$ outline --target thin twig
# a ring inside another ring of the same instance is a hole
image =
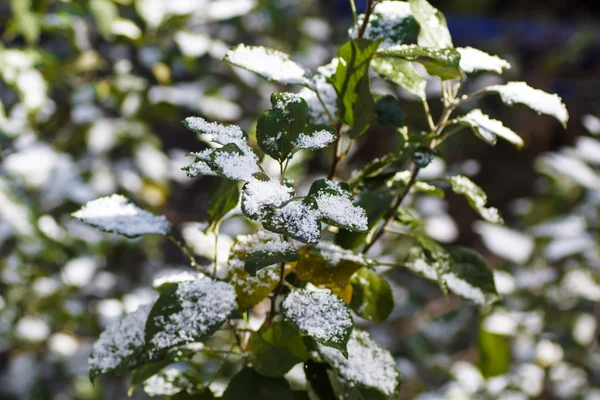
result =
[[[373,236],[371,240],[365,247],[362,251],[365,255],[373,245],[383,234],[389,225],[393,220],[396,214],[397,210],[400,206],[408,194],[410,190],[416,181],[418,174],[421,168],[415,164],[413,168],[411,176],[406,186],[402,192],[398,196],[389,210],[383,223],[377,232]]]
[[[328,174],[327,179],[330,180],[334,178],[336,171],[338,165],[342,158],[341,151],[341,145],[342,139],[341,132],[343,124],[339,122],[336,127],[337,136],[334,147],[334,151],[332,163]]]
[[[429,127],[432,132],[435,131],[435,124],[431,115],[430,108],[427,99],[422,99],[422,102],[425,112],[429,126]]]
[[[233,320],[231,319],[228,320],[228,325],[236,340],[236,342],[242,352],[245,352],[244,347],[241,339],[240,336],[236,330],[235,324]]]
[[[358,24],[358,20],[356,7],[355,2],[354,0],[350,0],[350,6],[352,11],[354,23],[355,25]]]
[[[280,262],[280,276],[279,281],[275,289],[271,298],[271,305],[270,312],[268,317],[268,321],[271,322],[276,314],[276,304],[277,298],[281,292],[283,288],[285,279],[285,262]]]

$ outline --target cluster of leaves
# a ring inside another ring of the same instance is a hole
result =
[[[417,174],[433,160],[438,145],[463,127],[470,127],[477,136],[493,146],[498,136],[520,147],[523,143],[516,133],[476,109],[455,118],[452,113],[474,96],[497,92],[506,104],[523,103],[566,124],[568,115],[560,99],[519,82],[492,86],[475,93],[458,95],[462,82],[470,74],[479,71],[500,72],[510,64],[473,48],[454,48],[444,16],[425,0],[371,2],[350,32],[351,39],[339,47],[336,59],[311,74],[278,50],[241,45],[231,49],[223,60],[280,84],[304,86],[300,93],[272,93],[271,108],[260,115],[255,133],[258,150],[250,146],[248,134],[239,126],[214,123],[195,116],[187,118],[183,124],[215,145],[195,154],[195,161],[185,169],[188,176],[211,175],[224,179],[211,206],[208,223],[218,240],[220,225],[239,204],[245,217],[260,224],[256,233],[238,237],[226,262],[215,256],[213,269],[200,267],[200,276],[175,277],[157,288],[161,295],[152,306],[142,307],[108,328],[95,345],[90,360],[90,378],[99,374],[133,372],[132,385],[143,383],[147,392],[182,398],[188,396],[213,398],[209,384],[194,379],[192,357],[201,352],[221,352],[241,357],[245,367],[232,378],[222,397],[226,399],[251,398],[392,398],[398,394],[401,378],[391,354],[354,325],[353,313],[378,324],[388,317],[394,306],[390,285],[375,266],[402,266],[479,305],[490,306],[498,297],[492,273],[481,256],[469,248],[443,246],[420,230],[417,218],[403,207],[403,201],[414,192],[443,197],[445,187],[465,197],[476,212],[489,223],[503,223],[497,209],[488,207],[485,192],[465,176],[446,176],[438,182],[420,181]],[[174,239],[164,218],[154,216],[116,196],[91,201],[73,216],[99,229],[132,237],[151,233],[169,236],[183,251],[188,251]],[[371,124],[391,124],[396,128],[402,147],[354,172],[349,182],[337,181],[337,167],[356,139],[367,133]],[[285,176],[293,155],[302,150],[316,151],[333,145],[332,165],[328,178],[314,181],[305,196],[298,195],[294,183]],[[377,96],[370,91],[370,67],[381,77],[416,95],[424,105],[430,130],[418,133],[403,125],[401,108],[393,95]],[[365,255],[386,232],[408,238],[414,243],[403,256],[390,262],[371,259]],[[437,124],[430,113],[426,95],[426,80],[418,73],[415,63],[442,81],[444,109]],[[208,347],[209,338],[227,323],[236,341],[230,350]],[[249,330],[246,323],[250,310],[269,297],[271,305],[257,330]],[[307,382],[301,390],[293,391],[284,376],[295,366],[302,363]],[[279,176],[270,176],[263,165],[269,157],[279,165]],[[418,28],[417,44],[409,44]],[[409,160],[413,165],[410,170],[401,169]]]

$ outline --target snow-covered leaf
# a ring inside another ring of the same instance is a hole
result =
[[[364,187],[358,194],[356,200],[356,205],[361,207],[366,211],[368,222],[368,228],[371,229],[383,218],[391,206],[396,195],[388,186],[384,185],[380,187]],[[340,230],[335,238],[335,243],[347,249],[356,249],[365,243],[368,232],[353,232],[346,230]]]
[[[243,151],[240,147],[233,143],[228,143],[222,147],[212,151],[210,155],[211,169],[221,176],[229,179],[247,181],[253,180],[257,174],[261,172],[258,162],[257,156],[251,151]]]
[[[426,89],[427,80],[419,75],[415,70],[411,61],[399,58],[376,58],[373,62],[374,69],[378,74],[422,99],[426,99],[425,87]]]
[[[284,262],[290,262],[297,261],[300,256],[296,249],[291,242],[283,241],[278,235],[273,235],[266,240],[251,247],[247,254],[244,268],[246,272],[253,276],[256,276],[257,271],[268,266]]]
[[[391,353],[372,340],[367,332],[354,329],[348,343],[348,357],[346,358],[341,354],[333,349],[323,346],[318,346],[318,351],[325,361],[330,364],[341,380],[351,387],[370,389],[374,389],[391,398],[398,394],[402,378],[396,367],[396,363]]]
[[[394,306],[393,294],[387,281],[381,276],[367,268],[360,268],[352,277],[352,285],[353,291],[350,306],[358,315],[373,322],[380,323],[386,319],[392,311]]]
[[[493,119],[482,113],[480,109],[476,109],[454,120],[455,123],[462,124],[469,126],[477,136],[486,142],[492,145],[496,144],[496,135],[515,145],[516,147],[521,148],[524,144],[523,140],[513,131],[503,125],[501,121]]]
[[[354,204],[353,199],[348,187],[345,183],[339,183],[323,179],[313,182],[307,197],[315,201],[324,221],[329,224],[349,230],[362,232],[368,230],[367,221],[367,216],[364,209]]]
[[[475,221],[474,230],[481,235],[484,243],[487,248],[497,255],[515,263],[524,264],[529,260],[534,249],[534,241],[532,237],[528,235],[515,230],[510,229],[506,227],[488,223],[481,221]]]
[[[412,15],[409,3],[404,1],[385,1],[377,2],[371,14],[364,34],[364,38],[372,40],[384,39],[380,46],[381,48],[388,47],[398,44],[403,44],[417,33],[418,26]],[[358,23],[352,26],[348,31],[350,39],[356,39],[358,36],[358,31],[364,20],[364,13],[358,16]]]
[[[418,43],[420,46],[436,48],[449,48],[453,47],[452,39],[447,24],[446,19],[442,13],[425,0],[409,0],[411,11],[420,28],[418,39]]]
[[[512,105],[518,103],[526,105],[538,113],[550,115],[557,119],[566,128],[569,117],[566,107],[559,96],[555,94],[550,94],[538,89],[534,89],[524,82],[510,82],[503,85],[496,85],[486,88],[486,92],[495,92],[499,94],[503,102],[508,105]]]
[[[354,253],[353,251],[344,249],[330,242],[322,242],[315,246],[306,246],[300,249],[301,257],[297,263],[295,271],[299,278],[305,281],[318,285],[345,287],[350,281],[351,276],[362,267],[372,265],[374,262],[366,258],[361,254]]]
[[[499,224],[503,223],[503,220],[498,210],[493,207],[486,207],[487,201],[487,196],[483,190],[468,178],[462,175],[458,175],[446,178],[446,181],[450,183],[451,188],[454,192],[465,196],[473,209],[486,221]]]
[[[320,125],[331,123],[329,115],[335,119],[338,112],[337,105],[337,94],[335,88],[327,81],[335,72],[338,62],[338,58],[334,58],[331,62],[325,65],[318,67],[315,73],[311,78],[308,87],[302,89],[298,94],[305,99],[307,103],[309,111],[309,119],[310,123]]]
[[[138,207],[125,197],[121,195],[113,194],[113,195],[96,199],[88,202],[79,210],[71,215],[87,224],[105,232],[115,233],[120,234],[129,238],[133,238],[147,234],[169,235],[170,229],[170,225],[165,216],[156,216]]]
[[[315,205],[299,201],[290,201],[282,207],[268,211],[262,222],[265,229],[278,233],[287,235],[303,243],[316,243],[320,240],[321,232],[321,226],[320,222],[321,214]]]
[[[227,265],[228,270],[227,275],[227,279],[235,289],[237,296],[238,309],[242,310],[246,310],[254,306],[267,297],[270,292],[277,286],[280,278],[280,265],[276,264],[265,267],[257,271],[255,276],[251,276],[244,268],[247,260],[247,255],[254,247],[260,247],[263,243],[278,239],[279,235],[264,231],[260,231],[253,235],[241,235],[236,238],[236,243],[232,246]],[[290,272],[291,268],[287,265],[284,274]]]
[[[308,80],[306,76],[306,71],[299,65],[290,59],[288,55],[276,50],[259,46],[248,46],[241,44],[229,50],[225,56],[224,60],[238,67],[245,69],[258,75],[265,79],[283,84],[293,84],[304,85],[308,84]]]
[[[281,312],[285,320],[305,335],[310,337],[320,344],[334,348],[347,355],[346,346],[351,334],[354,324],[350,311],[342,299],[333,294],[328,290],[312,292],[304,289],[293,291],[286,296],[281,304]]]
[[[499,57],[491,55],[478,49],[470,47],[466,47],[462,48],[455,48],[461,54],[460,65],[461,70],[466,73],[473,73],[479,71],[491,71],[500,74],[502,73],[504,69],[510,69],[511,65],[505,60]]]
[[[199,117],[187,117],[183,122],[185,127],[194,132],[201,135],[207,135],[209,140],[215,143],[223,145],[233,143],[243,150],[247,149],[247,141],[248,135],[242,128],[236,125],[223,124],[211,122],[209,122]]]
[[[277,179],[271,178],[267,180],[254,179],[247,182],[244,186],[242,192],[242,199],[241,204],[242,210],[247,217],[254,220],[258,220],[265,216],[265,212],[271,207],[279,208],[285,203],[292,199],[294,192],[293,188],[286,185],[282,185]]]
[[[195,281],[178,283],[161,295],[153,307],[148,317],[145,330],[146,350],[152,357],[176,346],[205,339],[214,333],[227,319],[236,307],[236,297],[234,288],[228,283],[216,281],[206,278],[202,278]]]
[[[91,355],[88,362],[90,378],[92,380],[100,374],[104,374],[110,372],[120,373],[130,368],[136,367],[140,362],[145,343],[144,336],[144,331],[147,318],[152,306],[149,305],[140,307],[135,311],[126,315],[117,321],[108,326],[101,334],[99,338],[94,344]]]
[[[230,382],[222,397],[223,400],[238,400],[242,399],[257,400],[294,400],[296,399],[287,380],[283,377],[275,378],[271,378],[263,375],[248,367],[245,367],[234,376]]]
[[[377,58],[397,58],[422,64],[430,75],[437,76],[444,80],[448,80],[462,77],[462,73],[460,67],[460,54],[455,48],[440,48],[422,47],[413,44],[409,45],[398,45],[382,50],[377,53]],[[394,71],[393,67],[384,65],[379,67],[380,69],[385,68],[384,71]],[[407,73],[407,68],[401,65],[402,69],[401,72],[405,78]],[[412,78],[413,84],[420,83]]]
[[[492,272],[483,258],[476,252],[467,248],[455,246],[443,248],[447,255],[448,264],[448,269],[441,274],[441,278],[449,290],[460,296],[477,304],[482,305],[489,305],[499,299],[495,286],[494,277]],[[438,267],[431,262],[431,258],[426,255],[422,249],[415,248],[411,250],[409,258],[405,264],[411,270],[428,279],[439,281],[440,275],[437,273]]]
[[[348,135],[352,138],[358,137],[368,129],[374,110],[374,103],[371,92],[368,73],[370,62],[378,47],[381,40],[373,41],[365,39],[355,39],[347,42],[340,46],[337,53],[339,60],[335,73],[331,76],[330,81],[337,93],[337,101],[340,117],[350,128]]]
[[[282,377],[295,365],[309,358],[309,354],[305,347],[303,340],[297,331],[284,321],[280,321],[270,326],[264,326],[258,331],[253,333],[247,346],[248,358],[254,368],[263,375],[271,377]]]

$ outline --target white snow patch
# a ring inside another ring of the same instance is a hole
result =
[[[310,149],[314,150],[321,149],[327,146],[332,143],[336,140],[336,136],[331,132],[329,130],[323,129],[310,134],[301,133],[295,141],[293,146],[299,149]]]
[[[121,195],[114,194],[110,196],[98,198],[87,203],[78,211],[71,215],[87,224],[103,231],[117,233],[131,238],[147,234],[152,234],[167,235],[170,231],[170,225],[165,216],[156,216],[138,207],[132,203],[125,197]]]
[[[288,55],[273,49],[257,46],[248,46],[240,44],[227,52],[224,59],[232,64],[258,74],[266,79],[285,84],[298,84],[303,85],[309,83],[305,75],[305,70],[300,66],[291,60]]]
[[[524,145],[522,138],[512,130],[504,126],[501,121],[493,119],[482,113],[480,109],[476,109],[463,116],[456,119],[457,122],[463,122],[476,129],[478,129],[482,136],[487,138],[491,135],[493,139],[492,142],[495,142],[495,136],[498,136],[520,148]]]
[[[555,94],[550,94],[538,89],[535,89],[529,86],[524,82],[510,82],[504,85],[496,85],[488,87],[486,91],[498,93],[501,97],[503,102],[508,105],[519,103],[526,105],[539,113],[550,115],[559,120],[565,127],[569,118],[568,112],[560,97]]]
[[[470,47],[459,48],[461,47],[455,49],[461,54],[460,69],[467,73],[472,73],[478,71],[492,71],[500,74],[505,69],[511,69],[511,64],[499,57],[494,56],[480,50]]]
[[[474,223],[474,230],[482,236],[482,239],[487,248],[499,256],[518,264],[524,264],[528,260],[532,253],[534,248],[534,242],[532,237],[514,230],[501,226],[480,221]]]

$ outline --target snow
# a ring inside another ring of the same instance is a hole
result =
[[[281,208],[275,210],[272,221],[275,226],[283,228],[292,236],[298,240],[308,243],[317,243],[321,235],[321,227],[319,221],[321,214],[319,211],[312,208],[308,205],[299,201],[291,201]]]
[[[341,378],[351,387],[358,386],[373,388],[378,390],[386,395],[391,397],[395,395],[401,380],[400,374],[396,368],[396,362],[390,353],[371,339],[368,333],[360,331],[355,329],[348,343],[348,357],[347,359],[337,350],[320,345],[318,347],[319,352],[323,357],[334,369]]]
[[[321,149],[327,146],[332,143],[336,140],[336,135],[327,129],[323,129],[309,134],[301,133],[297,138],[294,143],[294,147],[300,149],[307,149],[316,150]]]
[[[215,176],[217,175],[208,164],[210,161],[210,155],[213,150],[211,149],[206,149],[199,152],[194,153],[190,153],[190,155],[196,156],[198,160],[193,163],[184,169],[189,177],[195,177],[201,175]]]
[[[243,151],[249,151],[250,149],[247,143],[246,136],[242,128],[236,125],[221,124],[207,121],[200,117],[187,117],[184,121],[188,128],[200,134],[209,135],[208,140],[223,145],[234,143]]]
[[[330,290],[311,292],[307,290],[294,290],[283,301],[281,305],[281,309],[285,319],[295,324],[300,331],[319,342],[324,343],[333,344],[338,346],[344,346],[347,334],[353,327],[353,320],[349,310],[342,299],[331,293]]]
[[[209,230],[207,232],[208,223],[186,223],[181,230],[183,238],[186,244],[192,249],[194,253],[209,260],[215,260],[215,234]],[[233,244],[233,241],[230,236],[223,234],[219,234],[218,243],[218,265],[222,264],[226,262],[228,257],[229,252]]]
[[[274,254],[281,254],[295,249],[295,246],[290,242],[282,240],[281,236],[269,232],[265,232],[262,236],[264,240],[257,243],[250,248],[248,252],[264,252]]]
[[[467,73],[472,73],[478,71],[492,71],[499,74],[503,72],[504,69],[511,69],[511,64],[497,56],[493,56],[480,50],[470,47],[459,48],[461,47],[455,49],[461,54],[460,69]]]
[[[160,327],[160,331],[155,333],[147,344],[158,350],[167,349],[180,344],[198,341],[204,336],[220,326],[229,316],[236,306],[236,295],[233,287],[227,283],[213,280],[207,278],[203,278],[192,282],[180,282],[174,294],[180,309],[177,312],[156,316],[153,323]]]
[[[246,181],[254,179],[253,174],[260,172],[260,168],[257,163],[259,158],[250,150],[241,154],[235,151],[228,152],[222,151],[215,151],[211,157],[213,162],[221,171],[222,175],[230,179]]]
[[[481,135],[487,139],[488,137],[492,140],[485,140],[495,144],[495,137],[498,136],[520,148],[524,145],[522,138],[518,136],[515,132],[503,125],[501,121],[493,119],[482,113],[480,109],[476,109],[463,116],[456,119],[455,121],[459,123],[461,122],[465,123],[479,131]]]
[[[447,178],[447,180],[450,184],[454,192],[466,196],[472,206],[486,221],[494,223],[502,223],[503,221],[497,209],[493,207],[485,207],[487,200],[487,196],[483,190],[465,176],[458,175]]]
[[[134,312],[128,314],[111,324],[106,330],[102,332],[99,338],[94,345],[88,363],[89,368],[91,372],[105,373],[119,367],[121,363],[141,349],[144,344],[144,333],[146,322],[151,306],[141,306]]]
[[[554,117],[562,123],[565,128],[569,118],[568,112],[560,97],[555,94],[550,94],[538,89],[535,89],[529,86],[524,82],[510,82],[504,85],[496,85],[486,88],[486,91],[498,93],[505,104],[512,105],[518,103],[526,105],[539,113],[549,115]]]
[[[240,44],[227,52],[224,59],[234,65],[255,73],[266,79],[283,84],[297,84],[304,85],[308,84],[308,80],[305,75],[305,70],[300,66],[291,60],[287,54],[280,52],[276,50],[257,46],[248,46]]]
[[[90,284],[98,267],[98,263],[97,260],[91,257],[84,256],[70,260],[66,263],[61,272],[61,278],[66,284],[78,287],[83,287]]]
[[[349,229],[357,231],[366,231],[368,228],[368,222],[366,212],[363,208],[353,204],[353,199],[349,192],[340,186],[340,184],[332,181],[325,181],[327,187],[320,190],[313,196],[317,204],[320,213],[333,224]]]
[[[501,257],[518,264],[523,264],[527,262],[533,251],[534,247],[534,242],[532,237],[514,230],[498,225],[477,221],[474,225],[474,230],[481,235],[483,242],[489,250]]]
[[[166,284],[178,283],[183,282],[189,282],[194,281],[203,277],[202,273],[192,271],[182,270],[177,270],[173,271],[167,271],[160,274],[152,280],[152,286],[155,290]]]
[[[452,272],[448,271],[441,274],[440,278],[444,281],[447,287],[456,294],[477,304],[482,305],[489,304],[496,300],[497,297],[488,295],[479,288],[472,285]],[[423,259],[418,259],[413,262],[406,265],[408,268],[430,280],[439,281],[436,269],[430,265]]]
[[[244,212],[251,218],[260,218],[264,212],[264,208],[268,206],[280,207],[286,202],[291,200],[294,193],[293,188],[281,184],[278,180],[272,178],[268,181],[253,179],[247,182],[242,191],[242,203]]]
[[[402,42],[408,38],[406,33],[402,32],[405,25],[411,24],[415,24],[410,8],[409,3],[404,1],[383,1],[376,4],[370,17],[368,25],[365,31],[364,38],[373,40],[384,39],[379,48],[389,47]],[[364,14],[361,14],[358,19],[358,24],[351,27],[348,33],[350,38],[355,39],[358,37],[358,27],[361,26],[364,20]],[[394,34],[398,31],[399,35]]]
[[[120,234],[130,238],[137,237],[146,234],[152,234],[167,235],[170,231],[170,225],[165,216],[156,216],[138,207],[132,203],[125,197],[121,195],[113,194],[113,195],[96,199],[87,203],[78,211],[72,214],[72,216],[91,226],[103,231]]]
[[[539,169],[547,173],[565,176],[580,185],[593,190],[600,190],[600,176],[588,165],[579,159],[567,154],[557,153],[546,153],[539,157],[536,163]]]

